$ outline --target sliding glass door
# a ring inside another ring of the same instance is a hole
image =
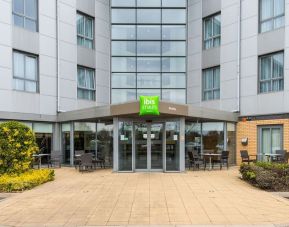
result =
[[[272,154],[276,153],[276,150],[279,150],[283,148],[283,127],[279,125],[275,126],[263,126],[259,127],[259,147],[258,152],[259,156],[259,160],[264,160],[265,158],[265,154]]]

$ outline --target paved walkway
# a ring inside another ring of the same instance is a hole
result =
[[[268,225],[284,223],[289,223],[289,200],[277,196],[254,188],[239,179],[237,167],[229,170],[205,172],[201,171],[182,173],[113,173],[109,170],[101,170],[91,173],[80,173],[71,168],[56,169],[56,180],[26,192],[14,195],[0,202],[0,225],[25,226],[92,226],[96,225],[159,224],[245,224],[253,224]]]

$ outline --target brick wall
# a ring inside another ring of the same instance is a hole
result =
[[[237,146],[237,162],[238,166],[241,163],[240,150],[248,150],[248,153],[253,155],[257,154],[258,144],[258,126],[267,125],[283,125],[283,149],[289,150],[289,119],[278,119],[274,120],[255,120],[243,122],[242,121],[238,122],[237,127],[237,142],[236,140]],[[241,143],[241,139],[247,137],[248,139],[248,145],[244,147]]]

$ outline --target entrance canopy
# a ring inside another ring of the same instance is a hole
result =
[[[108,120],[114,117],[122,117],[127,118],[127,117],[144,119],[149,118],[153,118],[150,116],[139,116],[139,101],[134,101],[115,105],[99,106],[78,110],[60,113],[58,116],[58,122],[75,121],[83,121]],[[160,116],[152,116],[155,118],[163,118],[180,117],[184,117],[189,120],[210,121],[220,121],[237,122],[238,114],[236,113],[212,109],[190,105],[185,105],[167,102],[161,101],[159,103],[159,108]]]

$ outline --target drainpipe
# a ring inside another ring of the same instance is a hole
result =
[[[240,113],[240,82],[241,64],[241,22],[242,4],[242,0],[239,0],[239,4],[238,27],[238,31],[237,52],[237,108],[236,112]]]
[[[61,112],[60,109],[60,66],[59,49],[59,14],[59,2],[60,1],[56,0],[56,39],[57,45],[56,43],[57,49],[56,48],[57,60],[57,113]]]

